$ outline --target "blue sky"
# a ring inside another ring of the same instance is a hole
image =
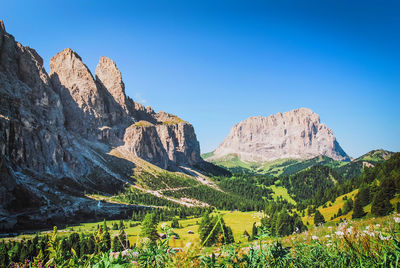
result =
[[[233,125],[251,116],[261,115],[265,116],[301,107],[308,107],[321,116],[321,121],[332,129],[342,147],[349,155],[356,157],[372,149],[381,148],[400,152],[400,1],[223,1],[45,1],[9,1],[1,3],[0,18],[4,20],[6,29],[25,45],[35,48],[44,59],[47,71],[49,59],[64,48],[69,47],[76,51],[93,72],[100,57],[104,55],[114,59],[122,73],[128,95],[136,100],[157,109],[176,114],[194,125],[203,152],[211,151],[221,143]]]

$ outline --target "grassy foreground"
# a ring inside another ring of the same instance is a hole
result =
[[[264,231],[260,232],[257,239],[250,242],[242,235],[245,229],[250,233],[253,222],[258,222],[261,215],[255,212],[223,212],[225,222],[232,228],[236,243],[228,245],[219,244],[211,248],[202,248],[197,231],[198,218],[183,220],[179,221],[182,228],[172,229],[163,224],[163,229],[158,230],[167,234],[167,239],[161,240],[155,245],[150,245],[144,240],[137,238],[141,226],[129,227],[125,229],[134,248],[120,252],[99,254],[66,260],[61,256],[57,259],[52,260],[52,267],[58,266],[79,267],[220,267],[363,267],[398,267],[400,260],[400,215],[394,214],[380,218],[372,218],[353,221],[347,220],[341,223],[330,222],[322,226],[312,227],[308,231],[281,238],[271,237]],[[57,236],[67,235],[75,231],[89,232],[96,228],[99,223],[88,223],[58,231]],[[36,264],[20,264],[20,267],[44,267],[44,263],[36,262]],[[173,239],[171,233],[177,233],[181,239]],[[189,230],[193,230],[195,234],[188,234]],[[23,239],[22,236],[13,239]],[[114,222],[107,222],[110,226]],[[113,236],[117,231],[112,231]],[[55,234],[48,233],[51,237]]]

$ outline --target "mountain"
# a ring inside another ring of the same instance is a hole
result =
[[[229,134],[218,148],[213,152],[213,156],[206,159],[209,161],[214,161],[225,157],[231,155],[237,156],[239,160],[247,162],[258,162],[256,163],[270,162],[279,159],[308,159],[323,155],[339,161],[349,161],[350,159],[340,146],[333,134],[332,130],[320,122],[320,117],[309,109],[305,108],[301,108],[295,110],[266,117],[258,116],[249,118],[233,126]]]
[[[192,125],[176,116],[163,112],[155,113],[151,107],[145,107],[126,96],[121,73],[114,62],[106,57],[101,57],[94,76],[77,53],[68,48],[55,55],[50,62],[50,75],[44,68],[42,59],[35,50],[16,42],[13,36],[6,32],[2,20],[0,26],[0,191],[0,229],[9,229],[51,225],[58,222],[65,223],[69,221],[96,218],[108,218],[120,215],[129,215],[137,206],[115,203],[103,203],[88,197],[88,193],[115,194],[128,186],[137,187],[136,183],[144,173],[151,172],[161,182],[163,177],[158,178],[154,172],[162,173],[164,169],[180,172],[185,179],[195,181],[200,177],[203,184],[208,183],[208,179],[195,170],[195,166],[208,172],[227,172],[202,160],[198,142]],[[162,194],[150,192],[158,197]],[[178,198],[171,201],[179,202]]]
[[[336,170],[338,173],[347,178],[355,178],[361,175],[365,167],[371,168],[375,166],[379,163],[382,163],[389,159],[394,153],[383,149],[379,149],[377,150],[373,150],[359,157],[344,165],[338,167]]]

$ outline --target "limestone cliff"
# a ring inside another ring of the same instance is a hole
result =
[[[236,154],[242,161],[259,162],[266,162],[285,158],[308,159],[320,155],[324,155],[337,160],[346,161],[350,160],[349,156],[343,151],[332,132],[327,126],[321,123],[319,115],[306,108],[301,108],[295,110],[266,117],[259,116],[255,117],[251,117],[233,126],[229,134],[223,142],[215,151],[213,157],[207,160],[219,159],[230,154]]]

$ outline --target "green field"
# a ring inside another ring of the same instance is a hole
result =
[[[248,240],[242,236],[245,230],[249,233],[251,233],[253,222],[260,222],[260,213],[256,212],[223,211],[221,211],[226,224],[232,228],[233,234],[236,242],[244,242]],[[199,243],[199,238],[198,229],[201,218],[192,218],[188,219],[179,220],[179,223],[182,228],[177,228],[173,231],[179,235],[179,239],[173,240],[169,243],[174,243],[176,247],[180,247],[185,246],[188,242],[195,243]],[[103,221],[102,222],[84,223],[60,229],[58,231],[59,236],[68,236],[74,232],[95,233],[99,225],[103,225]],[[128,236],[131,245],[135,244],[138,242],[141,226],[139,225],[133,227],[129,227],[130,224],[140,224],[140,222],[134,221],[123,221],[125,228],[124,230]],[[119,219],[114,221],[107,221],[107,225],[111,236],[112,237],[118,234],[119,230],[112,230],[113,223],[120,224]],[[21,235],[8,239],[5,240],[19,240],[33,238],[35,235]],[[158,230],[161,234],[161,225],[166,223],[166,224],[171,225],[171,221],[164,222],[160,222],[158,226]],[[52,230],[40,232],[42,234],[51,234]],[[195,233],[193,234],[188,234],[189,229]]]
[[[274,192],[272,195],[273,199],[275,200],[280,196],[285,200],[292,204],[296,204],[296,201],[289,195],[287,190],[286,188],[281,186],[272,185],[267,188],[270,188]]]

